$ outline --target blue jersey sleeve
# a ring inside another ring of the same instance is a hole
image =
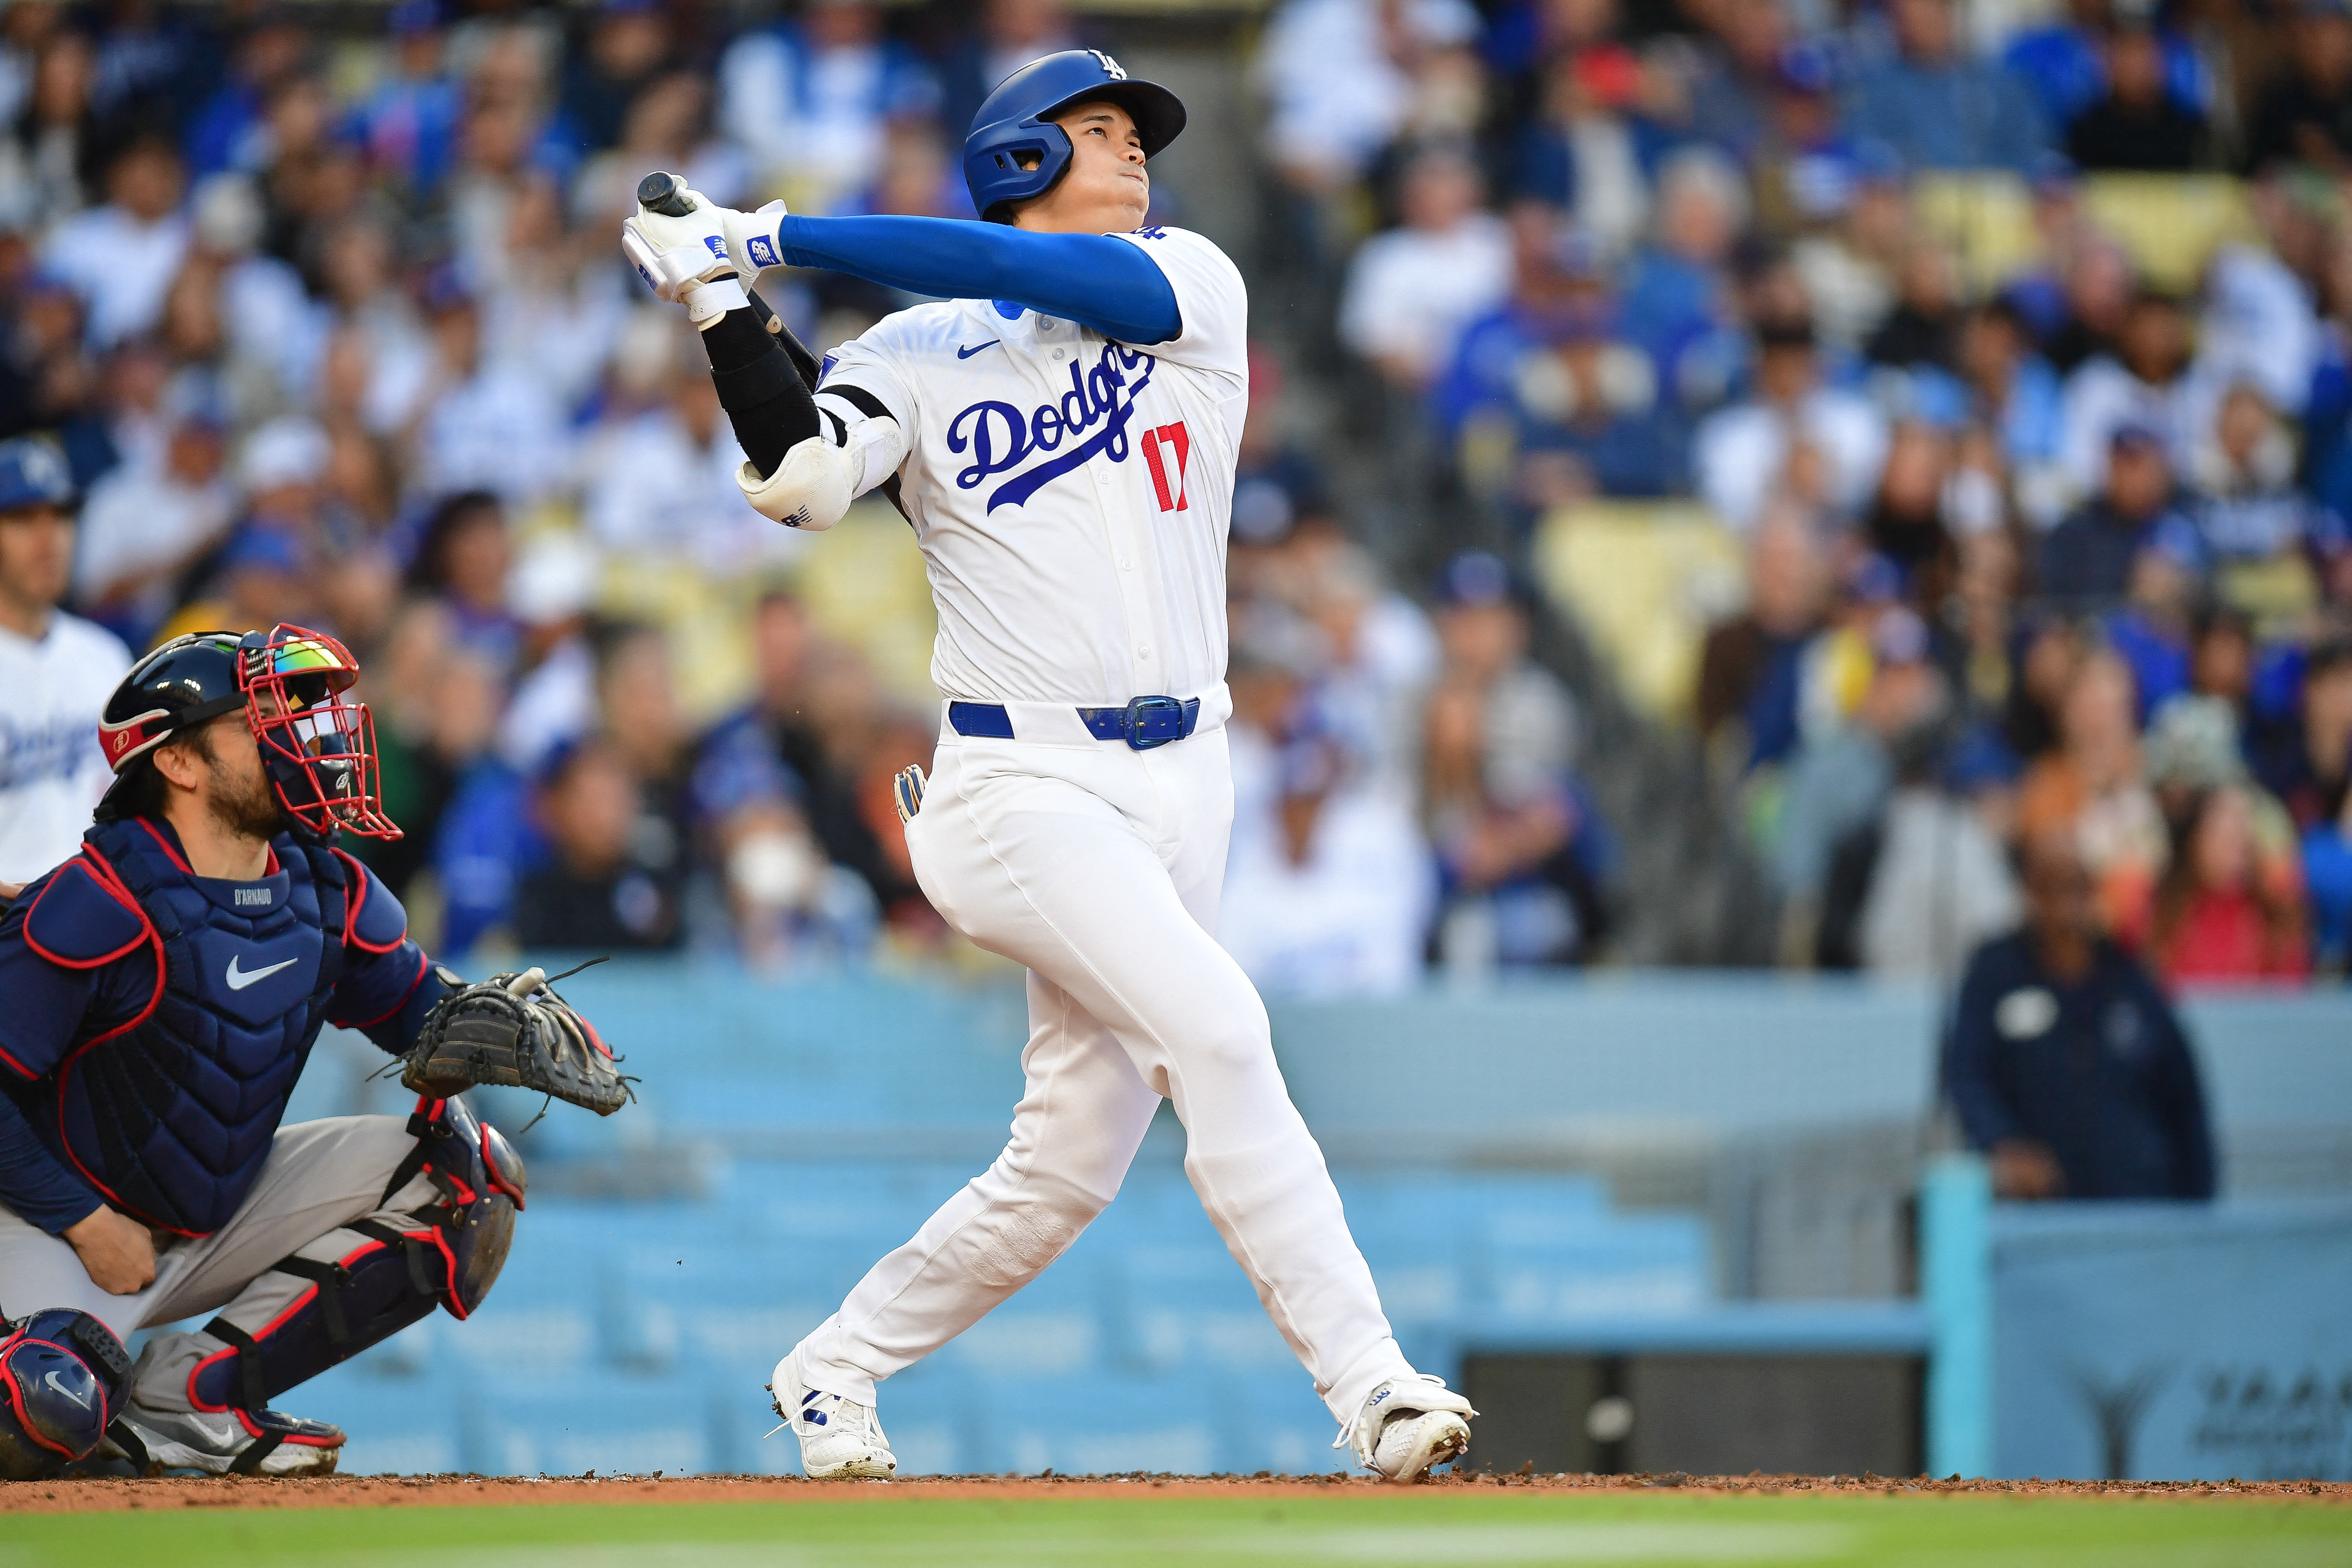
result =
[[[101,1197],[89,1184],[58,1161],[35,1133],[16,1085],[0,1081],[0,1205],[51,1235],[58,1235],[104,1205]]]
[[[88,1027],[107,1028],[133,1018],[154,988],[155,961],[141,943],[112,958],[95,950],[112,946],[122,932],[92,921],[66,922],[83,889],[70,881],[46,905],[39,900],[58,881],[56,872],[29,887],[0,920],[0,1205],[54,1236],[101,1207],[100,1194],[58,1160],[33,1131],[34,1083],[54,1071]],[[69,952],[27,939],[27,918],[38,903],[52,942],[67,940]],[[79,963],[83,948],[92,949],[93,963]]]
[[[998,224],[911,216],[780,217],[777,236],[782,261],[843,272],[887,286],[938,298],[1003,300],[1055,318],[1076,321],[1121,343],[1148,347],[1179,337],[1185,327],[1174,288],[1162,269],[1135,246],[1109,235],[1039,234]]]
[[[394,895],[368,868],[343,854],[351,883],[347,907],[345,966],[328,1012],[329,1022],[362,1032],[386,1052],[401,1056],[411,1047],[441,987],[430,982],[430,965],[422,949],[407,937],[405,914]]]

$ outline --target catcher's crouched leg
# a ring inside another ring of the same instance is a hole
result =
[[[112,1332],[100,1320],[79,1310],[59,1308],[36,1311],[17,1320],[0,1322],[0,1480],[31,1480],[50,1478],[95,1450],[126,1397],[131,1372],[130,1358]]]
[[[523,1163],[500,1133],[476,1118],[463,1100],[422,1100],[408,1126],[417,1143],[386,1184],[384,1208],[331,1233],[272,1266],[271,1273],[310,1282],[259,1325],[240,1326],[228,1316],[253,1317],[243,1297],[193,1338],[218,1345],[195,1359],[184,1384],[187,1403],[195,1413],[232,1413],[254,1440],[231,1468],[246,1472],[280,1468],[264,1463],[279,1445],[340,1446],[340,1431],[268,1411],[268,1400],[425,1317],[437,1304],[461,1321],[481,1303],[501,1270],[526,1190]],[[436,1201],[396,1210],[398,1201],[414,1202],[419,1183],[428,1184]]]

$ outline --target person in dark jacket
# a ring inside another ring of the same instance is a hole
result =
[[[2130,421],[2118,426],[2110,439],[2109,462],[2103,492],[2060,524],[2042,542],[2039,566],[2042,594],[2074,609],[2104,609],[2123,599],[2129,586],[2134,561],[2144,548],[2158,545],[2192,557],[2200,548],[2195,526],[2174,506],[2175,479],[2159,434],[2145,424]]]
[[[335,843],[340,834],[397,837],[377,798],[372,721],[347,695],[359,669],[334,638],[285,626],[179,637],[139,661],[108,701],[98,735],[115,778],[77,856],[26,886],[0,915],[0,1477],[34,1479],[98,1453],[138,1467],[283,1476],[331,1470],[345,1436],[337,1427],[267,1409],[266,1400],[444,1306],[464,1319],[496,1280],[523,1195],[521,1167],[502,1138],[457,1100],[421,1099],[415,1113],[279,1124],[310,1048],[326,1023],[354,1028],[395,1055],[413,1047],[448,979],[407,936],[404,910],[382,882]],[[132,1369],[121,1340],[194,1316],[202,1328],[155,1334]]]
[[[2109,940],[2100,928],[2091,881],[2069,833],[2051,831],[2029,842],[2025,856],[2026,925],[1978,949],[1963,979],[1944,1059],[1944,1084],[1971,1145],[1990,1155],[1996,1193],[2009,1198],[2210,1199],[2215,1190],[2215,1162],[2197,1068],[2180,1024],[2147,971]]]

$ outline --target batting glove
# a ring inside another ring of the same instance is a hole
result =
[[[623,247],[631,264],[659,298],[687,305],[690,321],[698,329],[707,329],[731,310],[747,307],[749,298],[722,250],[715,252],[703,242],[658,250],[637,226],[637,217],[624,222]]]

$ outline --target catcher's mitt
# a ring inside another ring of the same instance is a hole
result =
[[[543,971],[536,967],[466,986],[446,970],[438,973],[453,988],[432,1010],[404,1062],[401,1083],[415,1091],[444,1099],[473,1085],[517,1087],[541,1092],[608,1116],[635,1097],[627,1080],[617,1069],[617,1060],[590,1024],[550,988]]]

